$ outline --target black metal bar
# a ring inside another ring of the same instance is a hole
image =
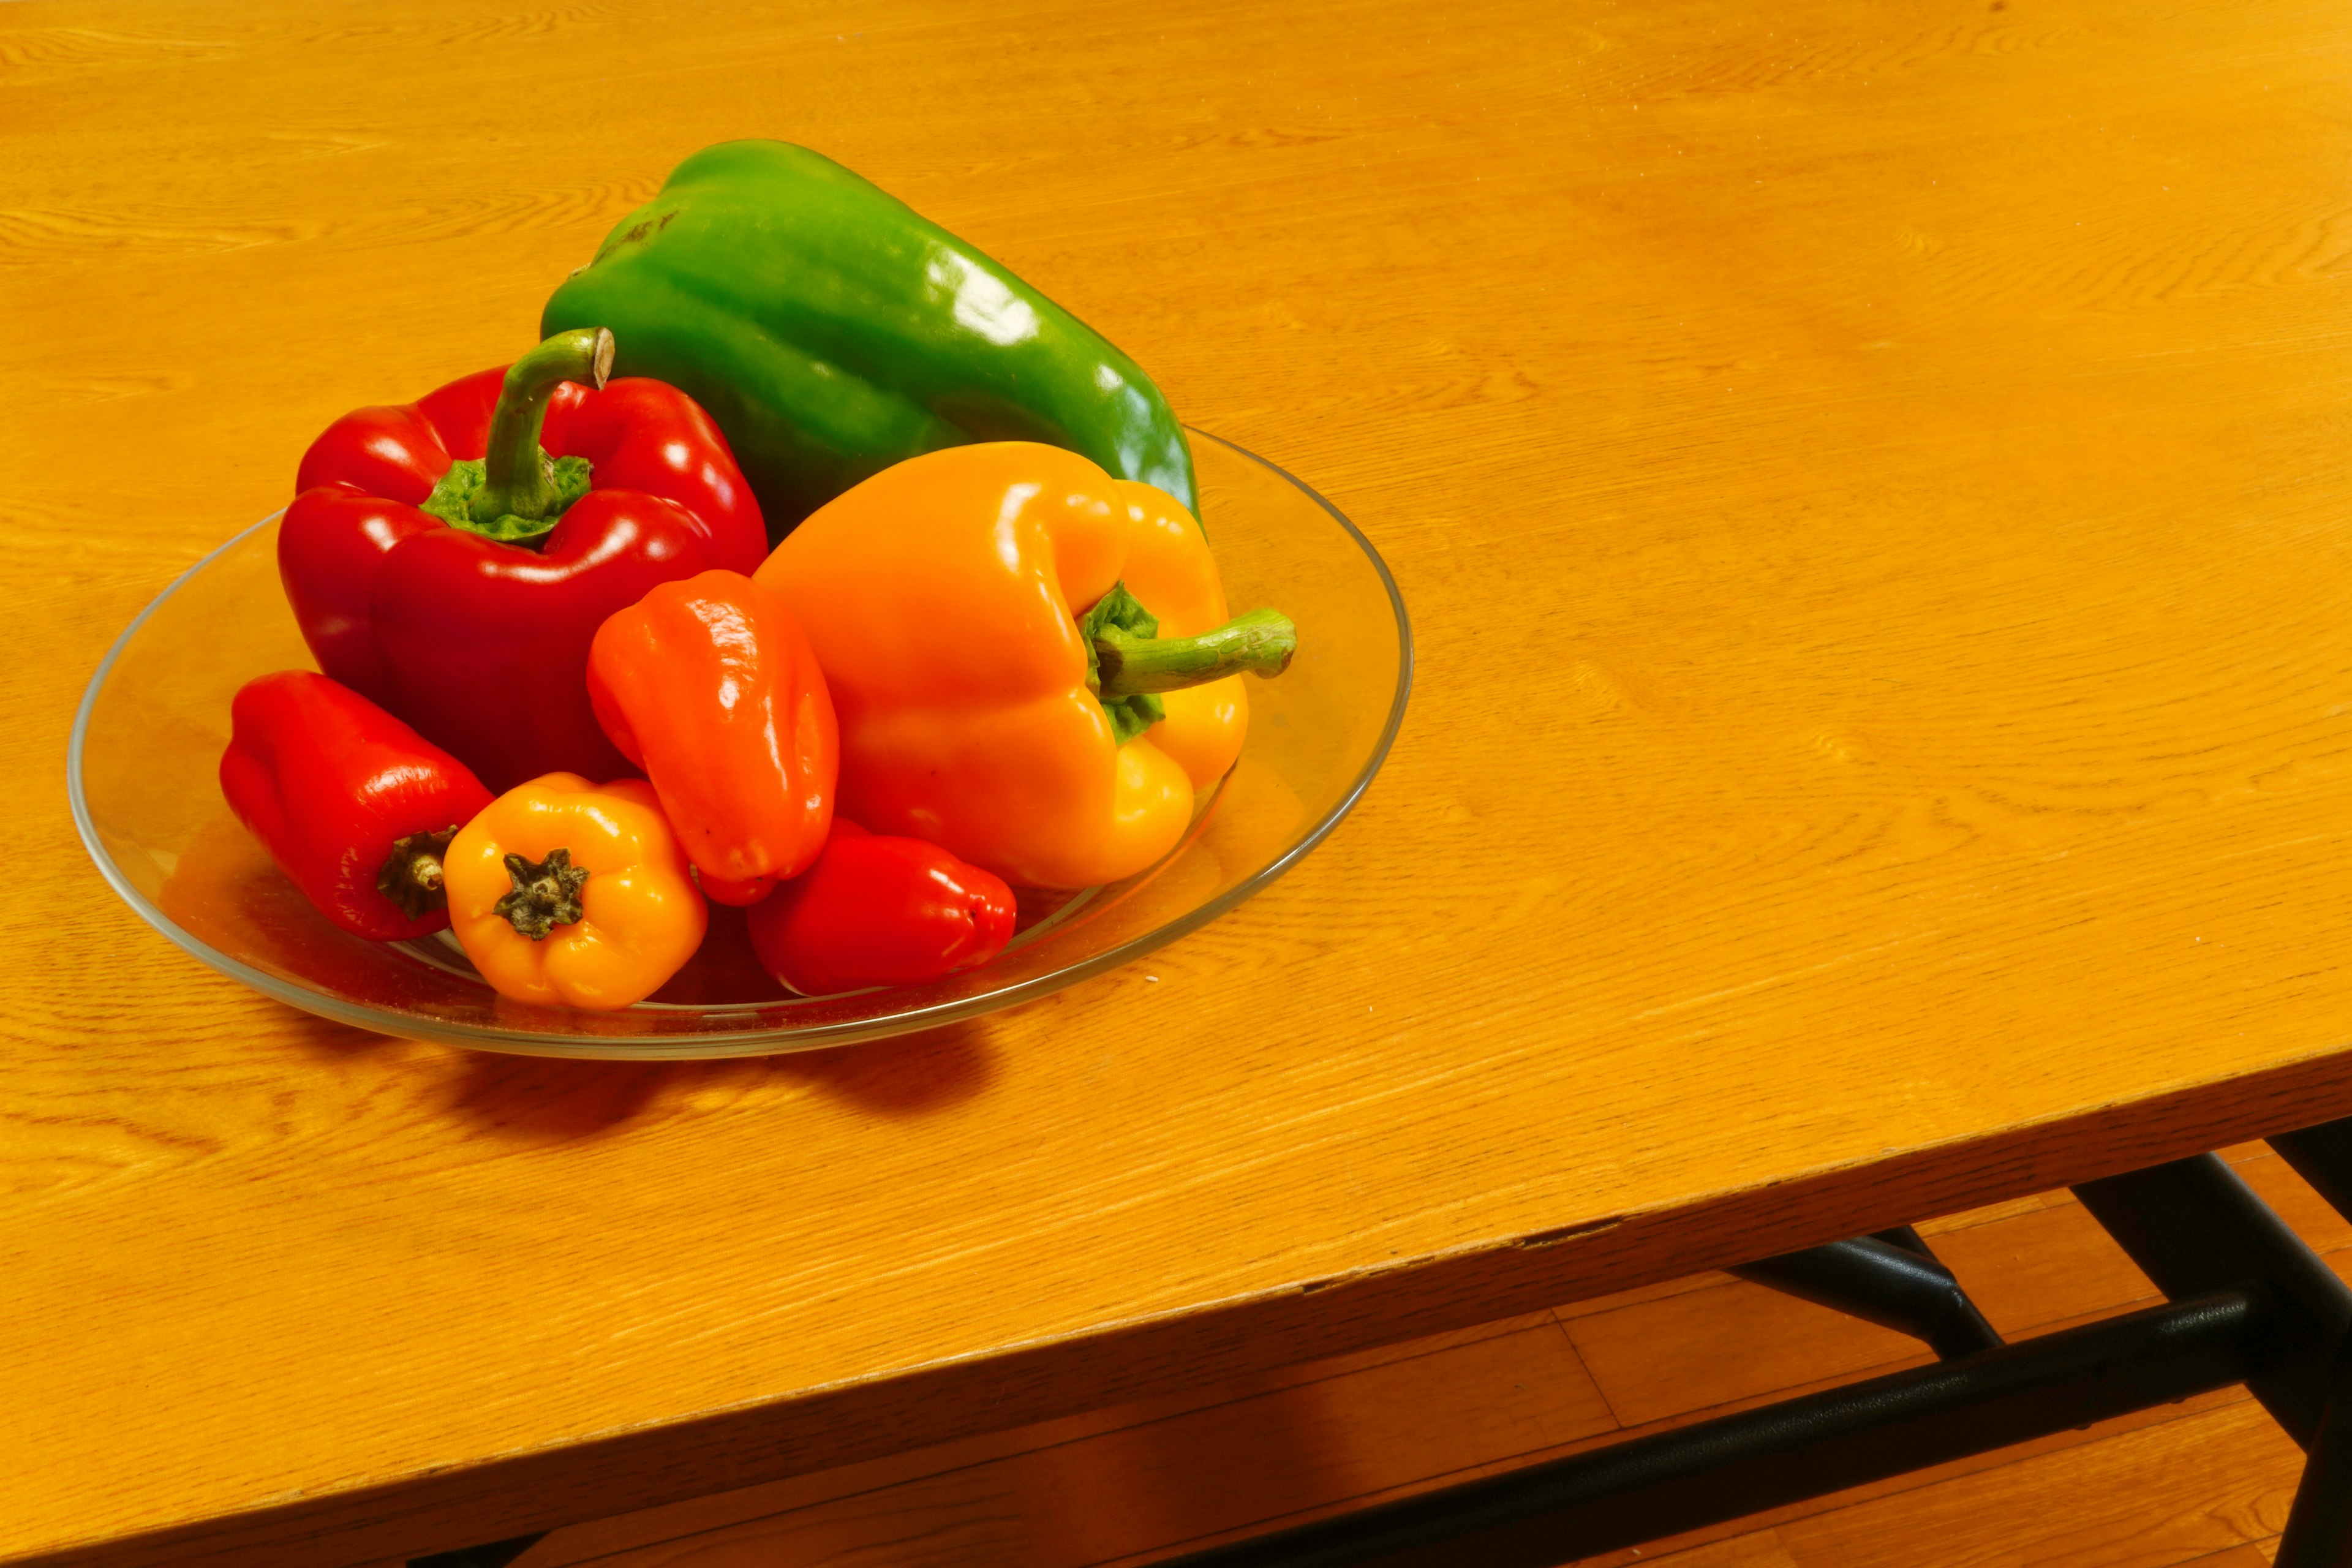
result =
[[[2077,1186],[2074,1191],[2084,1205],[2157,1286],[2174,1300],[2262,1282],[2276,1300],[2273,1347],[2248,1386],[2291,1436],[2308,1450],[2316,1436],[2327,1391],[2326,1374],[2352,1321],[2352,1291],[2215,1155],[2208,1154]]]
[[[1384,1568],[1542,1568],[2032,1439],[2244,1381],[2261,1363],[2274,1311],[2260,1287],[2153,1309],[1948,1363],[1900,1373],[1178,1559],[1181,1568],[1327,1568],[1375,1562]]]
[[[1945,1361],[1999,1347],[2004,1342],[1950,1273],[1911,1231],[1918,1248],[1880,1237],[1866,1237],[1821,1246],[1735,1268],[1730,1272],[1757,1283],[1924,1341]]]

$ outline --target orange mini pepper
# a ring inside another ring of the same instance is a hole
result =
[[[814,651],[780,595],[735,572],[717,570],[654,587],[639,603],[607,618],[594,636],[587,667],[591,703],[606,735],[629,760],[645,769],[709,896],[730,905],[757,902],[780,879],[795,877],[815,861],[827,841],[837,770],[838,738],[835,711]]]
[[[1265,609],[1229,621],[1217,570],[1200,524],[1171,497],[1142,482],[1116,480],[1086,458],[1054,447],[1010,441],[950,447],[902,461],[835,499],[798,525],[756,574],[781,593],[814,644],[838,711],[841,739],[840,810],[877,833],[925,838],[1018,885],[1078,889],[1140,872],[1173,848],[1192,820],[1195,790],[1222,776],[1238,755],[1247,721],[1240,672],[1279,673],[1296,644],[1289,621]]]
[[[444,872],[453,932],[478,972],[499,993],[515,1000],[603,1010],[629,1006],[655,992],[694,955],[707,929],[708,910],[652,786],[637,779],[598,784],[578,775],[556,772],[507,791],[461,829],[444,857]]]

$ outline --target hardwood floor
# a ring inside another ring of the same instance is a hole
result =
[[[1909,1340],[1724,1276],[1710,1274],[1149,1404],[1123,1407],[556,1531],[523,1556],[516,1568],[1126,1568],[1190,1549],[1927,1360]],[[2301,1455],[2242,1390],[2232,1390],[1591,1561],[1591,1568],[1665,1562],[1678,1568],[2254,1568],[2268,1562],[2293,1497]],[[1920,1226],[2003,1334],[2021,1338],[2155,1300],[2155,1290],[2067,1194],[2055,1192]],[[2352,1227],[2261,1145],[2226,1157],[2338,1271],[2352,1277]]]

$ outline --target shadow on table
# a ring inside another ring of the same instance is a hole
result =
[[[388,1071],[414,1070],[446,1086],[448,1110],[478,1130],[528,1143],[560,1143],[601,1136],[714,1091],[753,1100],[777,1089],[808,1089],[881,1118],[915,1118],[961,1104],[982,1091],[996,1074],[996,1058],[987,1019],[977,1019],[882,1041],[772,1057],[693,1062],[599,1061],[515,1056],[425,1047],[302,1016],[300,1026],[306,1046],[321,1055],[346,1058],[398,1050],[411,1061],[383,1064]]]

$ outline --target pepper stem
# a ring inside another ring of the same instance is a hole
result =
[[[506,514],[535,521],[560,509],[566,499],[559,492],[551,460],[539,444],[551,395],[562,382],[583,382],[601,391],[609,377],[614,355],[614,338],[609,330],[602,327],[557,333],[524,354],[509,368],[492,417],[484,460],[484,483],[467,501],[472,520],[488,525]]]
[[[1139,637],[1113,624],[1093,627],[1093,646],[1097,662],[1100,696],[1107,700],[1181,689],[1246,671],[1269,679],[1286,669],[1297,649],[1296,627],[1287,617],[1270,608],[1260,608],[1236,617],[1213,630],[1194,637],[1175,638]]]
[[[442,830],[409,835],[394,840],[390,856],[380,869],[376,882],[377,890],[394,901],[412,921],[447,907],[442,858],[459,827],[456,823]]]
[[[585,867],[572,867],[567,847],[550,849],[543,862],[534,863],[515,853],[507,853],[502,858],[513,889],[498,901],[492,912],[508,921],[517,931],[534,942],[544,941],[555,926],[577,922],[585,916],[579,895],[591,873]]]

